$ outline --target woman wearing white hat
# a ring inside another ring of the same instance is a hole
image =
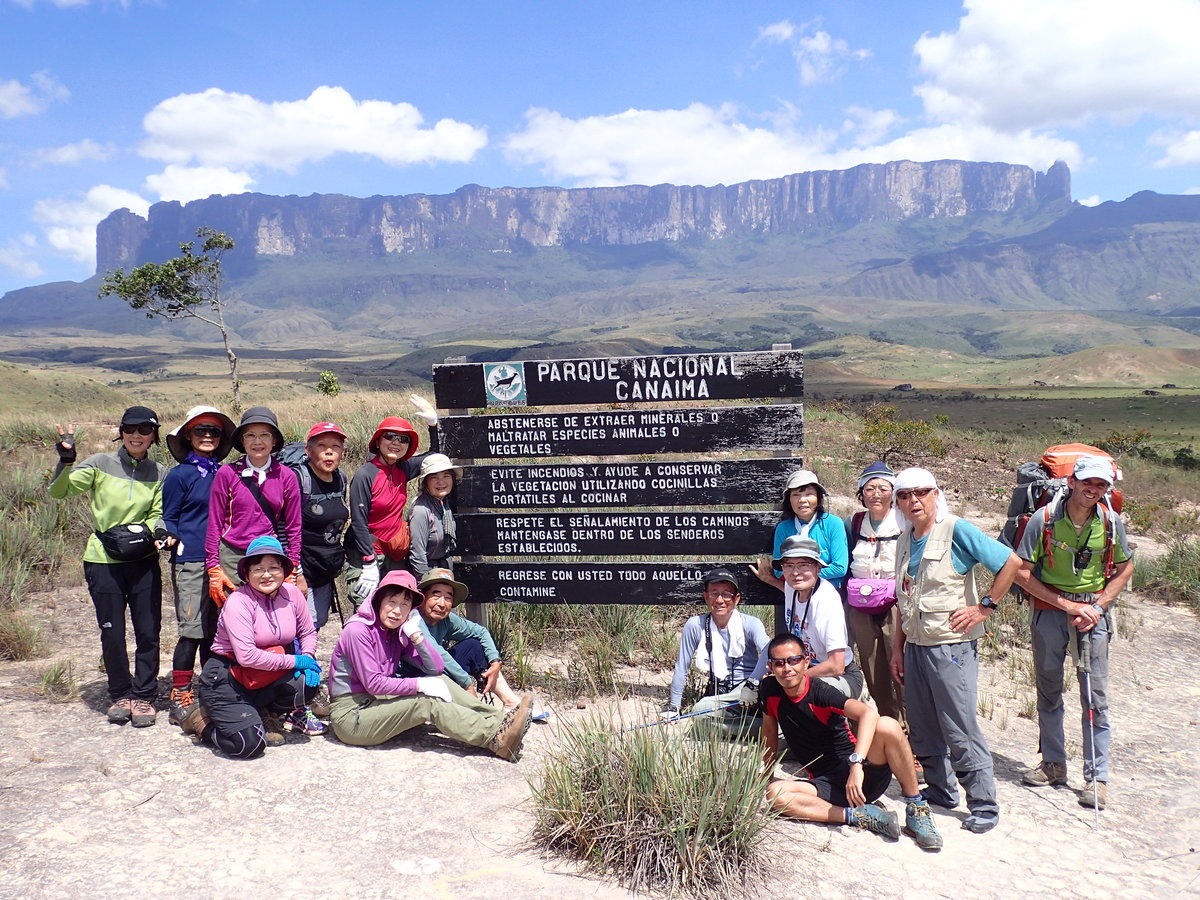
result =
[[[790,474],[784,486],[780,521],[775,529],[772,558],[778,559],[785,540],[795,535],[810,538],[820,547],[824,563],[819,576],[840,590],[848,570],[848,552],[845,527],[840,519],[826,511],[827,491],[820,483],[815,473],[809,470],[800,470]],[[776,568],[775,577],[780,578],[783,574]]]
[[[456,528],[453,514],[446,500],[454,489],[457,479],[462,477],[463,469],[454,465],[446,455],[439,453],[429,453],[422,460],[418,476],[420,491],[408,513],[411,539],[408,567],[418,579],[432,568],[453,569],[449,556],[456,550]]]

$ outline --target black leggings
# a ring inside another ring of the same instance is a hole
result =
[[[284,670],[276,682],[256,690],[249,689],[233,678],[230,672],[231,661],[214,653],[203,666],[199,686],[200,701],[206,709],[210,723],[201,736],[202,741],[210,743],[233,758],[246,759],[258,755],[266,746],[260,708],[272,713],[287,713],[304,706],[317,689],[306,689],[303,678],[293,678],[291,670]]]

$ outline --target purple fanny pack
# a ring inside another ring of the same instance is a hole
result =
[[[868,612],[879,613],[888,609],[896,603],[895,579],[879,579],[850,577],[846,584],[847,601],[850,606]]]

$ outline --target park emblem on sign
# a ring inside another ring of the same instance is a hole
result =
[[[526,390],[523,363],[483,364],[484,382],[489,405],[526,405]]]

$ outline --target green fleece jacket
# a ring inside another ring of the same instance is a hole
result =
[[[152,530],[162,526],[162,486],[168,470],[150,459],[134,460],[122,446],[117,452],[95,454],[72,466],[60,466],[49,486],[49,494],[57,500],[84,493],[90,494],[90,505],[94,531],[104,531],[118,524],[142,524]],[[113,564],[120,562],[108,556],[94,532],[89,537],[83,558],[85,562]]]

